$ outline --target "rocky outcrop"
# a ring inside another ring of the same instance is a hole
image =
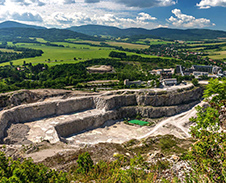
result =
[[[203,89],[201,88],[192,88],[191,90],[178,92],[174,91],[170,92],[157,93],[153,94],[154,93],[149,93],[145,94],[137,95],[137,104],[140,106],[152,106],[156,107],[163,106],[172,106],[177,105],[190,103],[190,102],[199,100],[202,97],[203,93]]]
[[[91,96],[96,94],[87,93],[78,91],[74,91],[57,89],[38,89],[36,90],[21,90],[5,93],[0,94],[0,109],[8,109],[19,105],[32,103],[36,102],[40,102],[46,100],[56,98],[58,97],[60,100],[60,98],[64,99],[77,96]]]
[[[66,99],[48,100],[46,101],[20,105],[7,110],[0,111],[0,139],[4,138],[6,130],[11,124],[29,122],[37,120],[41,118],[47,118],[62,115],[75,113],[79,114],[74,117],[69,117],[54,125],[54,127],[59,136],[69,136],[73,134],[78,133],[84,130],[99,127],[109,120],[120,119],[127,117],[132,117],[139,113],[142,117],[151,118],[157,118],[167,116],[171,116],[187,110],[194,106],[202,97],[203,88],[188,88],[178,91],[172,91],[168,92],[164,90],[157,91],[149,90],[119,91],[113,94],[109,93],[97,96],[91,96],[75,97]],[[15,102],[15,104],[19,104],[26,95],[22,95],[20,102]],[[88,110],[93,111],[85,115],[84,111]],[[38,96],[30,97],[37,101]]]
[[[92,115],[84,117],[85,118],[76,118],[74,119],[66,120],[66,122],[61,122],[61,123],[56,125],[55,128],[59,136],[65,137],[87,130],[99,127],[109,120],[113,120],[118,118],[116,111],[108,111],[106,112]]]
[[[16,106],[20,105],[24,103],[30,103],[38,101],[42,97],[39,94],[31,92],[32,91],[26,90],[19,90],[21,91],[6,93],[4,93],[0,95],[0,108],[2,108]]]
[[[94,99],[96,106],[96,108],[102,110],[106,110],[106,111],[115,109],[119,108],[123,106],[133,106],[137,105],[136,95],[135,94],[133,95],[123,95],[105,96],[97,97]]]
[[[184,112],[190,109],[195,106],[198,102],[199,101],[194,101],[188,104],[184,104],[173,106],[156,107],[148,106],[149,107],[145,106],[146,107],[139,106],[123,107],[118,110],[118,117],[122,118],[131,118],[135,117],[138,113],[141,117],[146,118],[156,118],[167,117],[175,115],[179,113]]]
[[[57,115],[66,114],[67,114],[84,110],[92,109],[94,106],[93,98],[91,97],[77,97],[79,98],[74,98],[68,99],[62,100],[64,99],[54,101],[40,102],[30,104],[26,104],[18,106],[8,110],[4,110],[0,112],[0,139],[4,137],[4,134],[6,127],[11,125],[11,123],[21,123],[29,121],[33,121],[41,118],[45,118]]]
[[[203,94],[203,90],[201,87],[195,88],[191,87],[193,88],[188,88],[187,90],[181,91],[170,91],[168,92],[164,90],[158,92],[148,91],[147,90],[141,91],[136,91],[132,93],[131,92],[125,93],[127,92],[120,94],[122,95],[110,95],[98,97],[99,98],[95,100],[98,101],[96,105],[98,109],[112,110],[115,109],[125,106],[151,106],[155,107],[166,106],[173,106],[177,105],[190,103],[194,101],[200,100]]]

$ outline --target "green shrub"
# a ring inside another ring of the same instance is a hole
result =
[[[160,141],[159,145],[163,151],[164,150],[165,150],[170,148],[176,145],[176,142],[172,139],[164,137],[160,139]]]
[[[192,83],[194,86],[198,86],[199,84],[197,79],[195,77],[193,80],[192,78]]]
[[[79,166],[77,170],[79,173],[83,173],[83,174],[87,173],[92,169],[94,164],[92,159],[91,158],[90,154],[88,152],[84,152],[86,153],[83,153],[78,156],[78,161],[77,159],[78,166]]]
[[[52,182],[65,183],[69,182],[67,178],[66,173],[58,172],[54,170],[52,170],[42,164],[37,164],[33,163],[31,159],[25,160],[21,163],[20,160],[13,161],[9,158],[5,158],[7,157],[1,152],[0,153],[0,176],[1,180],[0,182],[8,183],[12,182],[21,183],[35,182],[36,183],[45,183]]]

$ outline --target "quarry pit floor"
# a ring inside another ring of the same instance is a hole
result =
[[[196,111],[194,107],[188,111],[170,117],[159,119],[143,119],[141,120],[152,122],[150,126],[144,126],[134,125],[128,124],[123,121],[108,121],[103,125],[97,128],[90,130],[83,131],[77,134],[74,134],[70,136],[65,138],[61,138],[62,141],[74,147],[78,147],[78,148],[100,143],[123,143],[132,139],[139,139],[146,138],[150,136],[164,135],[168,134],[176,136],[178,138],[190,138],[189,129],[190,125],[189,118],[196,116]],[[12,125],[12,130],[16,131],[21,134],[22,132],[17,128],[24,128],[24,125],[30,128],[25,133],[26,138],[29,142],[38,143],[44,140],[48,140],[52,144],[56,143],[60,141],[59,137],[55,130],[53,126],[63,120],[70,118],[74,118],[78,116],[78,114],[74,114],[70,115],[62,115],[57,117],[51,118],[47,118],[32,122],[24,123],[23,126],[19,127],[15,124]],[[98,110],[85,111],[87,112],[81,113],[85,116],[93,115],[93,113],[102,113]],[[202,102],[197,105],[202,105]]]
[[[121,144],[132,139],[136,139],[141,140],[141,139],[153,136],[170,134],[182,139],[190,138],[189,132],[189,128],[191,124],[188,118],[195,117],[196,113],[195,106],[192,109],[186,112],[170,117],[156,120],[152,126],[146,126],[130,125],[126,124],[122,121],[108,121],[102,126],[98,128],[91,130],[82,132],[78,134],[75,134],[65,139],[67,143],[60,142],[52,143],[54,144],[49,143],[48,147],[41,149],[37,152],[25,154],[25,158],[31,157],[35,162],[40,162],[44,160],[57,154],[65,153],[78,150],[82,148],[91,147],[96,144],[101,143],[117,143]],[[51,134],[51,130],[46,128],[43,124],[44,121],[40,122],[39,123],[29,124],[30,129],[27,133],[27,139],[31,141],[34,140],[37,134],[32,130],[36,129],[46,129],[47,136]],[[16,146],[16,149],[18,145],[11,145],[10,147]],[[204,103],[202,102],[197,105],[201,105]],[[27,123],[22,125],[28,125]],[[153,120],[152,118],[148,120]],[[24,128],[24,126],[21,127]]]
[[[132,139],[139,139],[146,138],[150,136],[153,136],[170,134],[182,139],[190,137],[189,130],[190,125],[189,118],[194,117],[196,113],[195,107],[190,110],[186,112],[170,117],[160,120],[151,126],[128,125],[122,121],[112,122],[108,122],[103,126],[99,128],[83,132],[70,137],[66,138],[67,142],[73,146],[82,147],[103,142],[116,143],[123,143]],[[198,104],[202,106],[202,103]]]

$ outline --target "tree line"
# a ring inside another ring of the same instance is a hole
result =
[[[12,52],[10,51],[0,51],[0,63],[2,63],[14,60],[25,58],[29,58],[33,57],[40,56],[44,53],[42,50],[38,50],[29,48],[18,47],[14,46],[10,46],[3,44],[1,44],[0,47],[1,48],[9,50],[13,50]]]

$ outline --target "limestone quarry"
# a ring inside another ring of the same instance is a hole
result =
[[[87,93],[75,91],[61,90],[25,90],[3,94],[0,97],[0,105],[2,109],[0,113],[0,139],[3,144],[11,144],[11,146],[17,146],[23,144],[32,144],[46,141],[53,145],[59,143],[67,144],[67,149],[85,147],[91,144],[97,144],[101,142],[108,143],[123,143],[132,139],[141,139],[151,136],[171,134],[179,138],[185,138],[189,137],[188,129],[190,125],[189,118],[196,115],[193,107],[201,102],[203,91],[203,87],[195,87],[192,85],[184,85],[184,86],[161,89],[142,89],[109,91],[100,93]],[[138,115],[152,125],[146,126],[129,125],[124,123],[124,119],[134,119]],[[32,157],[38,161],[44,159],[47,155],[39,159],[36,154]],[[58,147],[54,152],[65,151],[65,148]],[[49,152],[50,157],[55,153]]]
[[[75,162],[74,158],[80,153],[84,151],[89,151],[97,161],[101,159],[112,160],[113,154],[118,153],[127,154],[135,154],[123,145],[131,140],[136,139],[137,147],[142,148],[143,139],[155,138],[159,138],[158,135],[172,135],[176,138],[183,139],[181,145],[186,147],[191,143],[189,139],[189,129],[190,125],[189,118],[196,115],[195,106],[202,104],[203,88],[189,84],[185,85],[172,87],[161,89],[133,89],[87,93],[79,91],[45,89],[31,90],[23,90],[2,94],[0,96],[0,140],[1,138],[0,150],[5,152],[9,156],[16,158],[25,158],[30,157],[36,162],[42,162],[47,165],[57,169],[61,169],[69,166]],[[148,126],[129,125],[124,120],[135,119],[138,115],[141,119],[150,123]],[[54,165],[54,159],[60,156],[68,157],[68,163],[59,164]]]

